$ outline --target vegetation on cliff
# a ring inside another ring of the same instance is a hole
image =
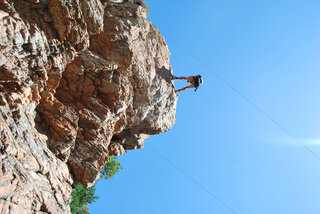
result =
[[[72,194],[72,202],[70,205],[71,213],[73,214],[88,213],[88,212],[85,208],[87,204],[90,204],[97,200],[100,197],[96,196],[95,195],[95,189],[96,191],[95,185],[89,188],[84,187],[82,184],[78,183],[74,183],[73,187],[74,187],[75,190],[74,191]]]
[[[73,186],[74,190],[72,194],[72,202],[70,205],[71,213],[74,214],[85,214],[89,213],[87,209],[87,204],[90,204],[96,201],[100,197],[96,196],[95,197],[95,192],[96,188],[94,184],[92,187],[87,188],[82,185],[82,184],[78,183],[74,183]],[[103,179],[107,180],[111,178],[118,172],[123,168],[120,162],[113,156],[109,156],[108,160],[101,173],[101,175],[100,179],[105,178]]]

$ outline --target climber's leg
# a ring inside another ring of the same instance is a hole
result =
[[[183,91],[189,88],[194,88],[196,87],[192,84],[190,84],[190,85],[185,87],[175,91],[178,92]]]
[[[188,77],[175,77],[175,79],[179,79],[186,80],[189,82],[192,82],[194,79],[194,77],[192,76]]]

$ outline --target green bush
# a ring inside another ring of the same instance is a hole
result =
[[[70,205],[71,211],[72,214],[87,214],[88,212],[85,208],[87,204],[90,204],[97,200],[99,198],[98,196],[94,196],[95,192],[95,185],[89,188],[87,188],[82,185],[78,183],[74,183],[74,185],[73,185],[75,189],[72,194],[72,201]]]
[[[118,162],[114,156],[109,156],[106,164],[101,173],[101,178],[104,177],[105,179],[106,180],[112,178],[116,173],[120,171],[120,169],[123,169],[119,161]]]
[[[73,183],[74,190],[72,194],[72,201],[70,205],[71,213],[74,214],[89,214],[87,207],[86,208],[87,204],[90,204],[97,200],[99,197],[95,195],[95,185],[89,188],[87,188],[82,185],[78,183]],[[105,179],[106,180],[112,178],[116,173],[120,171],[120,169],[123,169],[119,161],[118,162],[114,156],[109,156],[108,160],[101,173],[101,175],[100,179],[104,177]]]

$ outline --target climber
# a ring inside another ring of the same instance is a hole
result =
[[[188,88],[195,88],[195,93],[199,87],[200,86],[204,83],[203,82],[201,75],[196,75],[198,76],[182,77],[178,77],[172,76],[173,79],[182,79],[187,80],[187,82],[191,83],[190,85],[185,87],[178,90],[175,91],[178,92],[186,90]]]

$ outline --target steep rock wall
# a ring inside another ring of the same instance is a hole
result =
[[[96,0],[0,0],[0,7],[0,110],[0,166],[0,213],[69,213],[71,186],[74,180],[89,186],[94,183],[109,155],[122,155],[128,150],[143,148],[143,143],[148,136],[169,130],[174,124],[177,98],[171,79],[172,71],[169,60],[170,56],[166,43],[160,33],[146,18],[145,8],[130,1],[118,3]]]

